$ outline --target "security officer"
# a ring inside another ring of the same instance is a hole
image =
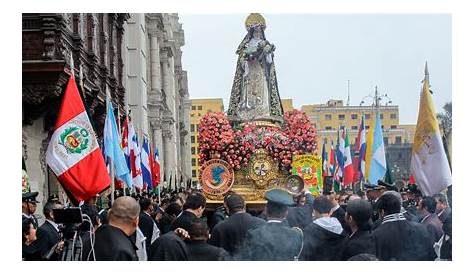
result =
[[[22,222],[26,219],[31,219],[32,222],[35,229],[39,228],[38,227],[38,221],[36,217],[34,216],[35,210],[36,212],[37,203],[39,203],[36,199],[37,195],[38,197],[38,192],[24,192],[26,193],[22,193]]]
[[[273,189],[266,192],[265,198],[268,202],[265,209],[267,219],[266,223],[248,232],[245,240],[241,254],[237,254],[233,259],[242,260],[256,260],[273,261],[298,260],[300,254],[303,246],[303,234],[300,228],[291,228],[284,221],[287,215],[289,206],[293,205],[293,201],[292,197],[286,190],[280,189]]]

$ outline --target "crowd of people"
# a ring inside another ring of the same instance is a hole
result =
[[[184,261],[261,260],[269,261],[278,260],[338,261],[353,260],[409,260],[414,261],[451,260],[451,210],[445,194],[424,197],[415,187],[398,190],[387,187],[382,184],[359,191],[347,190],[336,193],[327,190],[315,197],[306,189],[300,194],[295,196],[282,189],[268,190],[265,195],[267,202],[263,212],[247,212],[245,199],[237,193],[229,192],[225,197],[222,206],[206,212],[206,198],[199,190],[191,189],[159,195],[146,193],[127,195],[114,192],[114,203],[102,208],[95,197],[79,205],[85,221],[74,224],[58,224],[55,220],[55,209],[61,210],[65,206],[55,197],[50,198],[42,209],[46,220],[40,227],[35,217],[37,192],[23,194],[22,242],[23,260],[93,260],[112,261],[125,260],[160,261],[165,260]]]

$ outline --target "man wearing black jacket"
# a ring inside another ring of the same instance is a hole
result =
[[[205,209],[206,205],[206,198],[202,194],[198,193],[193,193],[187,198],[183,206],[183,211],[171,225],[170,230],[174,231],[178,228],[181,228],[187,231],[191,229],[190,225],[192,221],[201,217]]]
[[[211,237],[209,243],[215,246],[224,248],[228,253],[232,255],[238,251],[243,243],[247,232],[261,225],[265,224],[264,220],[253,216],[245,212],[245,202],[241,195],[235,194],[230,194],[224,198],[224,206],[230,217],[216,225],[212,231]]]
[[[320,196],[315,199],[313,205],[315,220],[303,230],[304,240],[303,250],[301,256],[301,260],[311,260],[334,261],[341,260],[342,256],[342,252],[347,240],[342,227],[338,220],[334,217],[330,217],[331,210],[333,206],[328,198],[324,196]]]
[[[434,260],[436,256],[431,240],[431,236],[427,229],[421,224],[409,221],[400,213],[401,207],[401,202],[399,198],[392,194],[381,195],[377,204],[379,213],[383,220],[381,224],[373,233],[376,246],[376,256],[381,260],[419,261],[430,260]]]
[[[59,247],[59,243],[61,239],[59,231],[58,224],[54,223],[53,209],[61,209],[62,205],[57,202],[47,202],[43,209],[43,213],[46,219],[43,225],[40,226],[37,231],[37,238],[36,245],[40,252],[43,258],[49,260],[60,260],[59,256],[57,252],[50,250],[54,247]],[[49,254],[52,256],[48,258],[45,257]]]
[[[189,232],[190,239],[187,241],[185,241],[187,248],[189,252],[189,260],[194,261],[220,261],[224,260],[228,256],[226,251],[223,249],[207,243],[207,241],[209,238],[209,230],[207,224],[203,220],[197,219],[191,223],[191,228]]]
[[[137,248],[130,238],[130,237],[136,230],[138,226],[140,209],[138,202],[133,198],[129,196],[123,196],[116,199],[112,207],[109,212],[108,217],[109,222],[99,227],[95,233],[95,244],[94,242],[95,259],[101,261],[137,261],[138,257],[136,253]]]
[[[376,254],[375,243],[372,235],[370,229],[369,221],[372,215],[372,205],[367,201],[360,199],[352,200],[347,203],[346,212],[346,222],[350,227],[352,232],[348,240],[342,256],[342,260],[347,260],[355,255],[364,254]]]
[[[305,191],[304,193],[300,194],[299,199],[303,199],[300,197],[304,197],[305,202],[302,206],[299,202],[296,206],[288,208],[288,215],[286,219],[290,227],[297,227],[303,229],[312,222],[312,214],[313,210],[312,206],[313,204],[314,198],[309,191]]]
[[[147,254],[149,254],[151,244],[154,237],[157,238],[158,234],[158,229],[152,217],[151,218],[151,213],[153,210],[153,206],[149,198],[142,198],[139,202],[141,210],[139,218],[139,227],[143,234],[146,238],[146,244]]]

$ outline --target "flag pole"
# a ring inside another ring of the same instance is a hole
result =
[[[114,198],[115,190],[114,172],[114,168],[113,159],[111,159],[110,164],[110,175],[111,183],[110,187],[111,191],[111,201],[113,205],[115,198],[115,196]],[[109,108],[108,107],[110,100],[110,94],[108,90],[106,93],[106,108],[108,113]],[[105,142],[105,135],[104,137],[104,144]],[[116,121],[111,121],[114,122]]]

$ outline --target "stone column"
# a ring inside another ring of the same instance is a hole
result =
[[[184,97],[182,105],[183,113],[182,121],[184,125],[183,133],[183,142],[181,145],[181,165],[183,173],[183,177],[187,179],[191,179],[192,172],[191,159],[191,149],[190,134],[191,136],[190,127],[190,112],[191,102],[188,97]]]
[[[163,68],[163,79],[165,96],[166,100],[164,98],[165,110],[163,116],[162,114],[165,123],[166,131],[164,130],[165,157],[167,173],[172,172],[174,178],[177,172],[178,163],[177,156],[177,145],[176,138],[177,134],[176,129],[176,120],[174,119],[176,111],[175,104],[175,100],[174,65],[173,57],[169,49],[162,54]]]

